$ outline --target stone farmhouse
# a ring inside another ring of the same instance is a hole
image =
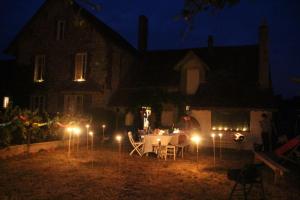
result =
[[[237,133],[245,135],[244,149],[251,149],[254,142],[260,142],[260,130],[259,123],[262,113],[272,114],[275,107],[275,99],[273,94],[268,54],[268,28],[265,22],[259,26],[257,44],[234,46],[214,46],[213,37],[209,35],[206,47],[185,49],[155,50],[148,50],[148,19],[144,16],[140,16],[138,28],[138,48],[134,47],[117,33],[99,19],[77,1],[63,0],[47,0],[27,24],[23,28],[5,51],[8,54],[15,56],[15,64],[30,76],[23,77],[30,83],[27,95],[23,95],[23,101],[28,97],[28,106],[32,109],[37,109],[51,113],[59,112],[64,113],[86,115],[97,114],[109,111],[114,113],[117,128],[122,127],[129,112],[135,113],[142,108],[144,119],[143,127],[147,128],[149,122],[148,117],[151,112],[156,117],[156,126],[168,128],[174,127],[184,112],[197,120],[201,127],[199,131],[203,134],[206,145],[211,145],[210,134],[213,132],[217,134],[222,132],[224,136],[224,145],[231,148],[237,146],[233,140]]]

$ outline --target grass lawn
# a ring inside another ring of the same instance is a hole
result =
[[[151,157],[128,156],[129,147],[123,148],[121,154],[118,153],[117,146],[113,145],[109,145],[102,147],[97,145],[93,155],[87,151],[83,146],[79,152],[74,152],[69,159],[67,156],[67,151],[63,149],[52,152],[43,152],[33,155],[16,157],[4,160],[0,160],[0,199],[102,199],[121,200],[150,199],[157,200],[162,199],[166,200],[213,199],[228,199],[233,183],[227,179],[227,169],[241,167],[246,163],[250,163],[253,159],[251,154],[247,153],[228,151],[224,152],[222,161],[217,158],[216,168],[213,167],[213,159],[211,150],[200,149],[199,158],[199,163],[196,162],[196,156],[191,153],[186,153],[184,159],[179,158],[175,161],[169,159],[166,161]],[[273,174],[268,168],[264,168],[263,172],[265,191],[267,199],[299,199],[300,195],[299,176],[291,174],[279,180],[278,184],[273,184]],[[254,188],[251,194],[251,199],[260,199],[259,190]]]

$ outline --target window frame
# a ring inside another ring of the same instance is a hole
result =
[[[75,114],[82,113],[84,108],[84,95],[80,94],[65,94],[64,97],[64,113],[71,114]],[[80,99],[80,101],[77,100]]]
[[[58,20],[56,26],[56,40],[60,41],[65,39],[65,33],[66,21],[64,20]]]

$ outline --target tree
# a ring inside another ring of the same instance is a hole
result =
[[[239,0],[185,0],[184,9],[183,7],[182,13],[181,13],[184,20],[189,21],[193,19],[196,15],[202,12],[208,11],[212,11],[213,12],[218,10],[222,10],[223,8],[227,6],[231,6],[235,5],[241,1]]]

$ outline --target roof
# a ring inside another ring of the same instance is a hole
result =
[[[105,35],[105,37],[109,38],[121,46],[133,52],[134,53],[136,53],[136,49],[126,40],[118,33],[116,32],[97,17],[91,13],[92,11],[85,6],[85,4],[78,2],[80,1],[75,0],[74,3],[70,4],[74,9],[79,10],[80,8],[81,15],[84,17],[91,23],[95,26],[96,30]],[[33,16],[18,33],[11,43],[9,45],[4,51],[4,53],[10,54],[14,54],[11,50],[12,46],[16,43],[23,33],[28,29],[34,18],[36,18],[44,9],[49,1],[54,1],[52,0],[46,0],[43,4]]]
[[[213,47],[213,49],[203,48],[196,48],[172,50],[157,50],[145,52],[135,71],[128,77],[122,86],[112,97],[111,104],[117,105],[126,104],[123,99],[130,99],[135,102],[136,96],[147,98],[147,90],[167,91],[167,88],[177,88],[177,94],[173,94],[183,102],[186,102],[195,107],[273,107],[275,104],[272,91],[263,91],[259,90],[258,85],[259,50],[257,45],[243,45],[241,46],[227,46]],[[191,51],[195,53],[208,67],[206,70],[206,82],[200,85],[195,95],[185,97],[179,93],[181,72],[174,67]],[[138,96],[136,93],[140,93]]]
[[[114,30],[99,19],[94,11],[88,7],[86,6],[88,5],[80,2],[81,1],[75,0],[73,6],[77,9],[81,9],[81,14],[88,19],[91,23],[95,25],[96,30],[105,35],[106,37],[110,38],[114,41],[121,45],[123,47],[134,52],[135,53],[137,53],[135,48],[125,39],[117,32],[115,31]]]
[[[174,67],[186,56],[188,52],[192,51],[204,62],[208,65],[209,69],[207,72],[207,79],[210,81],[223,79],[226,80],[229,78],[238,81],[257,83],[258,77],[258,45],[246,45],[242,46],[235,46],[213,47],[213,51],[211,53],[208,48],[198,48],[167,50],[158,50],[148,51],[144,53],[140,61],[137,65],[137,70],[130,75],[132,76],[124,81],[123,87],[164,87],[177,86],[180,81],[180,73]]]

